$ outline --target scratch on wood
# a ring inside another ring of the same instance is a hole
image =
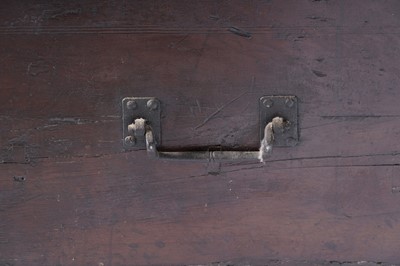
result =
[[[230,32],[239,36],[245,37],[247,38],[251,38],[252,36],[253,35],[249,32],[243,30],[236,27],[232,27],[234,26],[231,27],[227,30],[230,31]]]
[[[76,117],[56,117],[54,118],[50,118],[49,121],[52,122],[56,124],[74,124],[78,125],[87,124],[93,124],[104,123],[115,122],[115,119],[105,120],[92,120]]]
[[[199,113],[203,112],[202,111],[202,110],[199,100],[196,99],[196,103],[198,108]]]
[[[225,108],[240,98],[244,95],[247,94],[247,91],[244,92],[238,96],[231,100],[227,103],[223,105],[210,115],[205,119],[204,120],[202,123],[195,127],[195,129],[197,129],[203,126],[214,117],[219,113]]]
[[[312,70],[313,73],[318,77],[325,77],[328,75],[320,71],[316,70]]]
[[[79,124],[83,124],[88,122],[88,120],[80,119],[82,118],[76,118],[66,117],[64,118],[50,118],[49,120],[50,122],[54,122],[58,124],[59,123],[64,123]]]
[[[27,67],[27,74],[35,77],[39,75],[44,73],[48,73],[50,70],[50,66],[43,61],[41,60],[38,61],[29,63]]]
[[[42,15],[46,18],[46,17],[49,19],[57,19],[60,17],[65,17],[71,15],[80,15],[81,13],[81,9],[79,8],[76,9],[64,10],[45,10]]]

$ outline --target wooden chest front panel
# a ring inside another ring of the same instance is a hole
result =
[[[265,264],[275,260],[399,262],[400,217],[399,122],[400,5],[398,1],[325,1],[297,0],[277,1],[1,1],[0,9],[0,265],[111,265],[198,264],[225,261],[236,263]],[[150,160],[144,151],[126,152],[122,145],[121,99],[130,96],[156,96],[162,103],[162,147],[176,149],[200,146],[248,147],[257,148],[259,144],[258,99],[265,95],[295,95],[299,98],[300,144],[293,148],[277,148],[265,165],[255,162],[225,162],[220,165],[197,162]]]

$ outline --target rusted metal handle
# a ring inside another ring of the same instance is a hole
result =
[[[146,147],[148,155],[156,158],[178,160],[200,160],[215,161],[238,160],[250,160],[257,159],[264,163],[264,158],[271,154],[274,141],[274,134],[278,134],[284,131],[285,128],[290,124],[281,117],[275,117],[265,126],[263,139],[261,141],[259,150],[255,151],[223,151],[219,150],[215,151],[207,150],[209,151],[161,151],[157,149],[157,144],[154,137],[153,132],[150,126],[146,125],[145,120],[141,118],[135,120],[133,124],[129,125],[129,129],[133,136],[141,138],[144,135],[146,142]]]
[[[258,149],[222,150],[212,150],[207,148],[189,151],[169,151],[161,150],[161,120],[162,102],[154,97],[126,97],[122,99],[123,145],[126,150],[137,150],[146,149],[149,155],[156,158],[180,160],[206,160],[210,161],[233,160],[250,160],[257,159],[261,162],[272,153],[272,147],[291,147],[296,145],[299,139],[298,124],[298,100],[296,96],[276,96],[262,96],[259,100],[259,115],[260,145]]]
[[[166,151],[160,150],[159,145],[161,145],[161,103],[157,98],[151,97],[126,97],[122,100],[123,122],[123,130],[124,148],[132,150],[146,149],[149,156],[162,159],[183,160],[205,160],[209,161],[240,160],[251,160],[258,159],[261,163],[270,155],[274,146],[283,147],[287,147],[296,145],[298,141],[297,96],[264,96],[259,99],[260,129],[260,133],[261,137],[259,149],[255,150],[216,150],[204,149],[188,151]]]

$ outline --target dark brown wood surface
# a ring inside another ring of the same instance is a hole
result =
[[[189,264],[229,261],[236,263],[265,264],[272,260],[400,262],[400,171],[399,166],[400,102],[400,2],[396,0],[375,1],[371,0],[173,1],[4,1],[0,6],[0,265],[110,265]],[[128,96],[154,96],[162,102],[162,135],[164,148],[222,145],[229,148],[258,147],[258,99],[263,95],[298,95],[301,140],[297,147],[276,149],[265,165],[255,162],[226,162],[219,166],[198,162],[162,161],[148,159],[145,151],[127,152],[122,148],[121,99]],[[252,36],[236,34],[232,26]]]

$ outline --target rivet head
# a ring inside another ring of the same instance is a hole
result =
[[[271,99],[267,98],[266,100],[265,98],[262,102],[265,107],[270,108],[273,106],[273,101]]]
[[[128,136],[124,139],[124,143],[128,146],[134,146],[136,142],[134,137],[132,136]]]
[[[147,102],[147,107],[151,110],[156,110],[158,107],[158,102],[156,100],[152,99]]]
[[[137,108],[137,104],[136,101],[132,100],[131,100],[126,103],[126,107],[131,110],[135,109]]]
[[[292,108],[294,105],[294,100],[292,98],[288,98],[285,100],[285,104],[288,108]]]

